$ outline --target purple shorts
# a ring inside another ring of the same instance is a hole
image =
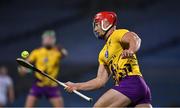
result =
[[[33,85],[30,91],[29,95],[32,95],[37,97],[38,98],[39,98],[43,96],[45,96],[47,98],[51,98],[60,97],[61,96],[60,91],[58,86],[52,87],[48,86],[42,87],[36,86],[38,85]]]
[[[151,103],[151,93],[149,88],[142,77],[140,76],[128,76],[126,77],[121,80],[119,85],[118,86],[114,86],[113,89],[118,91],[120,92],[129,98],[131,101],[132,102],[130,106],[135,106],[139,104],[147,103]]]

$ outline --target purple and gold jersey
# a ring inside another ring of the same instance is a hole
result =
[[[116,30],[111,34],[103,48],[99,54],[99,64],[102,64],[106,66],[113,75],[113,78],[115,82],[115,85],[118,85],[120,80],[124,77],[127,76],[137,75],[142,76],[141,72],[140,71],[136,56],[134,53],[133,58],[123,59],[121,58],[121,54],[123,50],[122,43],[120,42],[122,38],[125,33],[129,32],[128,30],[124,29],[119,29],[117,30]]]
[[[47,73],[49,75],[53,77],[53,78],[57,78],[57,76],[59,72],[59,63],[61,59],[62,55],[60,51],[57,48],[47,49],[43,47],[33,50],[28,58],[28,61],[35,64],[36,67],[42,71]],[[46,77],[36,72],[35,75],[36,79],[38,80],[36,84],[41,87],[46,86],[57,86],[57,84]]]

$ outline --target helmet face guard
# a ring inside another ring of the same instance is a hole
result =
[[[115,13],[113,12],[100,12],[96,14],[93,21],[93,28],[95,36],[99,39],[104,39],[104,37],[111,28],[115,25],[116,25],[117,21],[117,17]],[[101,27],[97,29],[100,29],[105,32],[104,35],[99,35],[99,33],[95,31],[96,22],[97,24],[98,22],[100,26]],[[109,24],[108,26],[107,24],[105,28],[105,22],[108,22]]]

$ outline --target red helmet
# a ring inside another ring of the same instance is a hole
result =
[[[102,30],[106,31],[112,27],[112,26],[116,25],[117,21],[117,17],[116,13],[112,12],[104,11],[105,12],[100,12],[95,15],[94,19],[94,23],[99,22],[101,25]],[[106,20],[110,23],[109,24],[105,29],[104,26],[104,20]]]
[[[117,24],[117,17],[116,13],[112,12],[104,11],[105,12],[100,12],[96,14],[93,20],[93,25],[95,28],[95,23],[100,23],[101,29],[106,33],[102,36],[99,36],[98,33],[97,33],[94,31],[96,37],[100,38],[98,39],[103,39],[106,34],[113,26]],[[104,25],[104,22],[107,21],[109,22],[109,26],[108,24],[106,28]]]

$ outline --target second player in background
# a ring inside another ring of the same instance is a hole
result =
[[[56,45],[56,36],[55,31],[51,30],[46,30],[42,35],[42,46],[39,48],[35,49],[31,52],[29,57],[27,59],[29,62],[34,64],[37,68],[55,78],[57,78],[59,73],[59,66],[61,59],[68,55],[68,54],[67,50],[61,47]],[[59,90],[59,88],[57,84],[44,76],[38,73],[35,73],[35,81],[31,88],[29,92],[29,94],[26,100],[25,106],[27,107],[31,107],[35,105],[38,99],[39,99],[43,96],[45,96],[50,102],[54,107],[63,107],[63,99]],[[22,67],[19,67],[19,71],[21,75],[23,75],[31,71],[27,69]]]

